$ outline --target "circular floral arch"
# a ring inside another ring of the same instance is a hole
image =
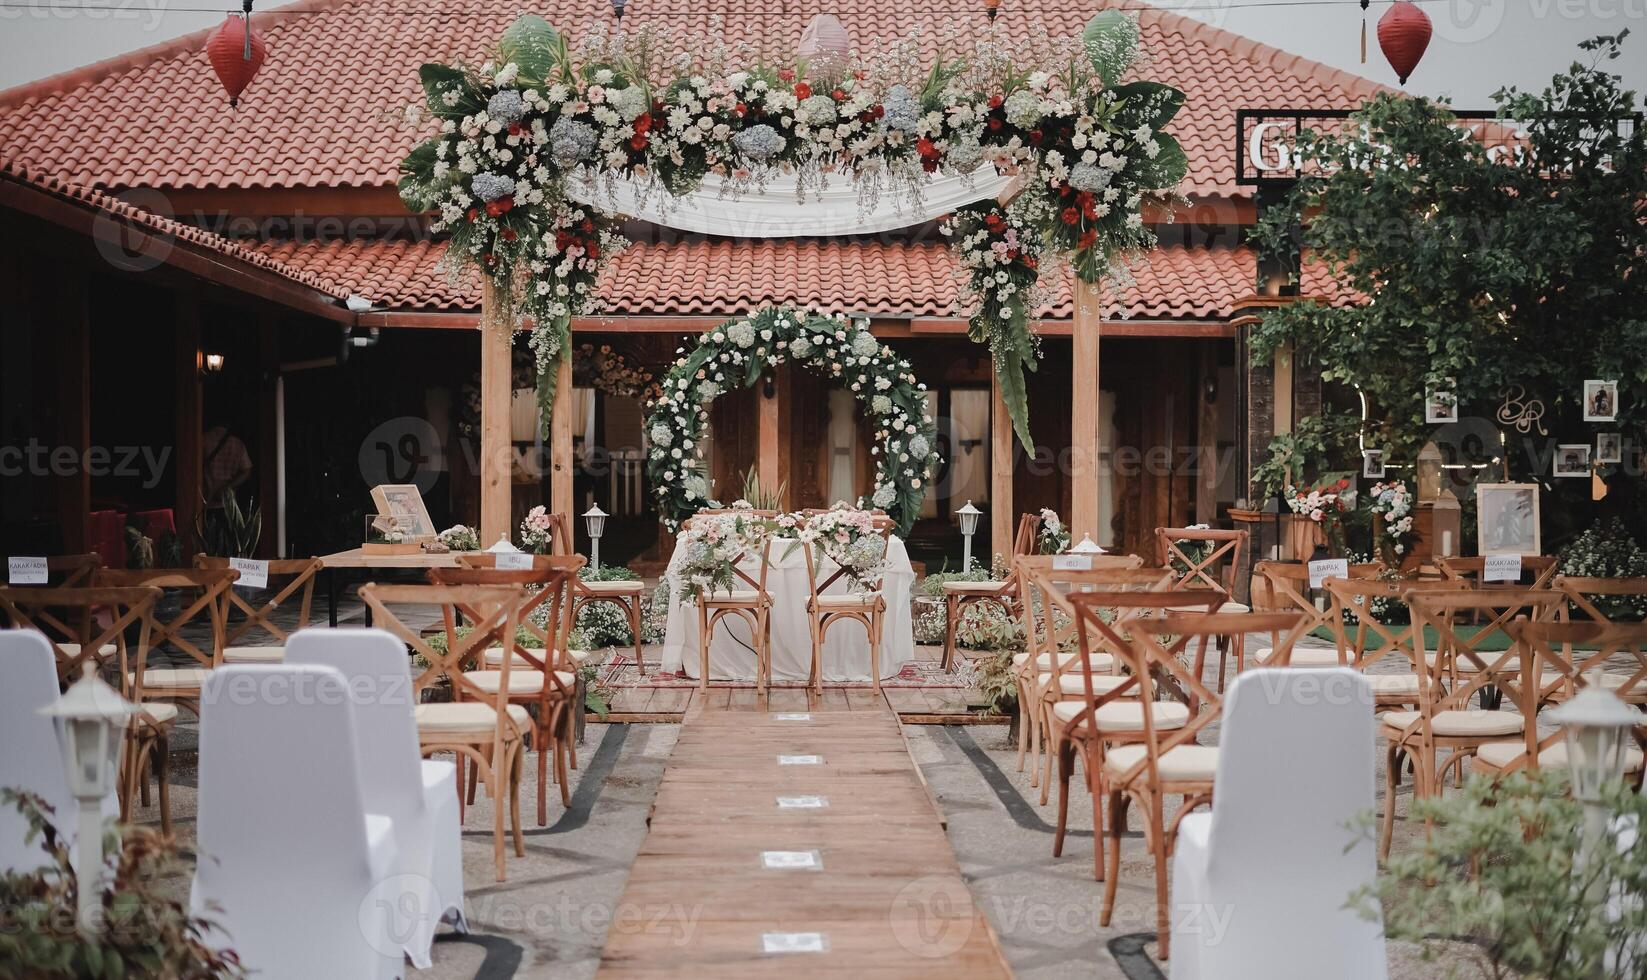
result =
[[[647,472],[658,501],[660,519],[672,530],[700,508],[711,505],[708,482],[703,473],[702,430],[709,420],[708,404],[724,392],[752,386],[763,373],[789,360],[851,391],[874,424],[878,463],[875,489],[861,504],[884,509],[898,526],[900,534],[907,534],[917,517],[926,486],[941,463],[936,447],[936,426],[927,413],[926,386],[916,380],[910,364],[872,335],[865,321],[787,306],[768,307],[726,322],[700,335],[697,346],[679,358],[663,378],[661,395],[650,405],[646,428],[649,441]]]

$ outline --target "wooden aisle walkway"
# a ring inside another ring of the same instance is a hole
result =
[[[900,977],[1003,978],[1010,976],[987,920],[971,901],[935,806],[906,747],[896,716],[883,702],[876,710],[827,704],[810,708],[716,705],[693,701],[654,803],[649,833],[633,866],[604,949],[599,978],[704,978],[851,975],[857,980]]]

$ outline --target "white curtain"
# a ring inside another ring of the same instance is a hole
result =
[[[829,391],[829,414],[828,437],[829,455],[827,497],[827,504],[840,500],[854,502],[859,494],[856,484],[856,455],[857,445],[856,402],[852,391],[837,388]]]
[[[959,507],[969,500],[978,506],[987,508],[990,488],[989,432],[991,395],[988,389],[955,389],[951,391],[950,446],[950,485],[948,494],[954,507]]]

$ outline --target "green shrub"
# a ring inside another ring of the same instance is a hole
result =
[[[1636,542],[1617,516],[1599,520],[1568,544],[1561,554],[1560,572],[1565,575],[1588,577],[1647,577],[1647,553]],[[1637,621],[1647,618],[1647,596],[1598,596],[1588,597],[1602,613],[1612,619]]]

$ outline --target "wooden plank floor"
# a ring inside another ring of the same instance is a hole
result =
[[[633,866],[602,957],[600,978],[809,976],[999,978],[1010,977],[988,922],[973,904],[936,811],[902,738],[896,715],[883,702],[872,705],[854,691],[826,691],[821,704],[797,691],[799,704],[750,705],[737,689],[713,689],[690,707],[654,804],[649,833]],[[765,852],[815,852],[822,867],[767,869]],[[824,797],[822,807],[780,807],[779,798]],[[778,756],[822,756],[822,764],[781,764]],[[768,952],[789,943],[818,951]]]

